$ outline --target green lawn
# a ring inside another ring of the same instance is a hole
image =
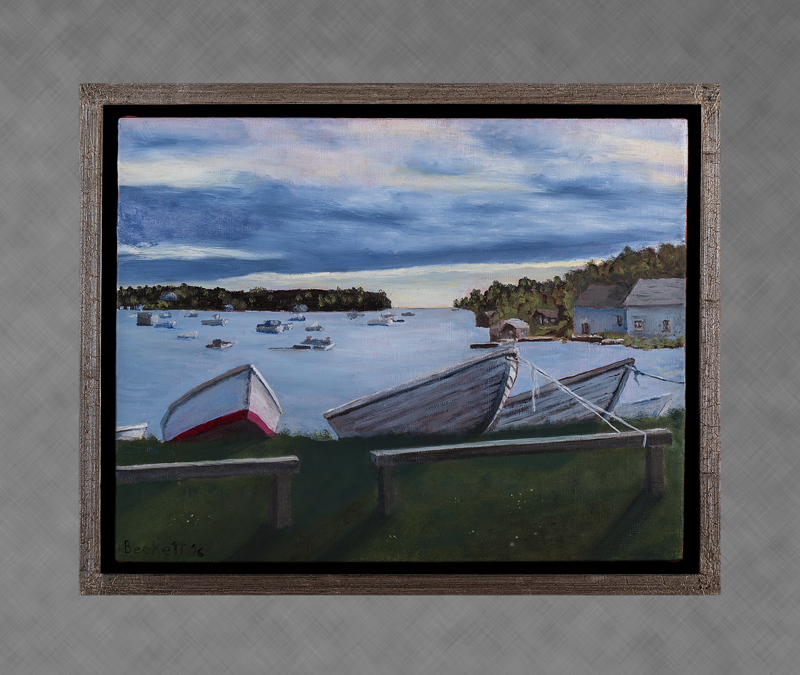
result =
[[[277,532],[266,527],[270,478],[266,476],[182,481],[117,486],[116,556],[119,561],[532,561],[678,559],[682,554],[684,443],[682,413],[636,424],[642,428],[670,427],[676,439],[665,451],[666,492],[659,501],[643,494],[644,448],[510,457],[485,458],[396,467],[397,508],[390,517],[381,517],[377,511],[377,469],[369,462],[369,450],[432,444],[430,439],[356,439],[337,441],[278,435],[269,440],[163,444],[152,438],[117,443],[118,465],[217,459],[298,455],[302,470],[292,478],[292,527]],[[587,434],[608,431],[604,425],[590,424],[550,430],[537,436]],[[521,437],[522,433],[494,437]],[[436,444],[454,441],[436,438]]]

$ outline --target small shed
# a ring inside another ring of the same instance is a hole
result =
[[[227,312],[233,312],[234,310],[234,309],[233,305],[229,304],[226,304],[224,307],[224,311]]]
[[[525,322],[519,319],[502,320],[490,326],[490,341],[509,340],[513,340],[528,337],[529,333],[529,325]]]
[[[629,286],[620,285],[591,285],[576,299],[573,310],[575,333],[584,334],[591,334],[613,332],[626,333],[626,314],[624,306],[625,299],[629,291]]]
[[[173,292],[166,292],[159,297],[163,301],[172,302],[177,301],[177,295]]]
[[[556,325],[559,321],[559,315],[558,310],[553,310],[537,308],[533,315],[533,322],[540,325]]]

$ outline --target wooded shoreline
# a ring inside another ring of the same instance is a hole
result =
[[[172,285],[136,286],[119,287],[117,291],[117,307],[140,307],[144,310],[181,310],[224,311],[228,305],[235,311],[292,311],[296,305],[304,305],[309,312],[360,311],[376,311],[392,307],[391,301],[383,290],[367,291],[361,288],[269,290],[261,288],[254,288],[247,291],[230,290],[219,287],[208,288],[183,284],[178,286]]]

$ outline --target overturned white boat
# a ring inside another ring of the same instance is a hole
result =
[[[506,400],[516,377],[518,365],[516,348],[512,345],[492,352],[413,379],[399,385],[350,402],[322,414],[339,437],[362,437],[395,434],[416,435],[480,434],[490,426]]]
[[[272,436],[275,432],[282,410],[276,396],[259,371],[250,363],[232,369],[193,388],[170,405],[161,421],[162,441],[169,441],[218,439],[242,434],[254,434]]]
[[[148,427],[148,423],[143,423],[141,424],[124,426],[115,428],[115,440],[134,440],[143,439],[147,433]]]

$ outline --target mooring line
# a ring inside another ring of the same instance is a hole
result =
[[[539,373],[544,377],[552,382],[559,388],[573,397],[607,424],[617,433],[622,433],[607,419],[610,417],[620,422],[634,431],[643,434],[643,441],[642,446],[645,447],[647,440],[647,434],[645,430],[638,429],[623,419],[613,414],[612,412],[604,410],[590,401],[580,396],[551,376],[533,363],[518,356],[518,360],[531,368],[532,374],[532,381],[535,381],[535,373]],[[535,391],[532,389],[531,394],[534,410],[535,412]]]

